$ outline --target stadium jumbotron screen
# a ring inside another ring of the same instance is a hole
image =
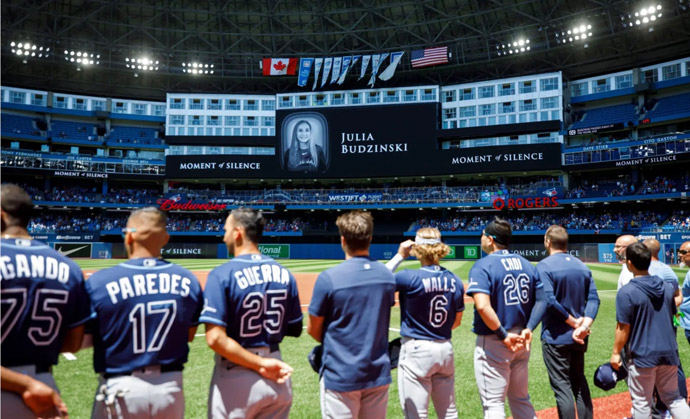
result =
[[[440,150],[437,143],[437,103],[386,106],[277,111],[276,155],[207,155],[167,156],[166,172],[170,178],[326,178],[408,176],[560,169],[560,145],[554,143],[504,147],[487,147],[446,150]],[[306,160],[293,162],[300,135],[303,141],[309,142]]]

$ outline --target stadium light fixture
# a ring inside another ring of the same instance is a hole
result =
[[[203,63],[199,62],[190,62],[186,63],[182,62],[183,72],[194,75],[201,74],[214,74],[214,64]]]
[[[661,4],[655,4],[644,6],[638,9],[632,14],[621,16],[621,19],[625,27],[630,27],[651,25],[663,16],[663,8]]]
[[[25,64],[29,58],[48,58],[51,54],[50,48],[31,43],[32,42],[20,42],[12,41],[10,44],[11,52],[18,57],[22,57],[24,60]]]
[[[82,66],[86,67],[93,65],[100,65],[100,54],[97,54],[84,51],[74,50],[64,50],[64,57],[66,61],[74,63],[78,65],[78,72]]]
[[[140,57],[125,57],[125,67],[133,70],[148,71],[159,71],[159,60],[154,60],[145,56]]]
[[[571,28],[566,30],[558,31],[555,34],[557,44],[558,43],[566,44],[567,43],[573,43],[581,41],[585,41],[592,37],[592,24],[582,23]]]
[[[496,45],[497,53],[498,56],[515,55],[519,54],[524,53],[531,50],[530,40],[526,38],[521,38],[505,43],[500,43]]]

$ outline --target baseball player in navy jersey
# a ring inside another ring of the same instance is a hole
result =
[[[271,258],[261,254],[258,245],[266,222],[261,212],[250,208],[242,207],[231,212],[226,221],[224,241],[234,257],[231,261],[210,271],[204,291],[205,305],[200,321],[206,323],[206,336],[208,344],[216,353],[214,369],[208,402],[208,418],[288,418],[293,396],[289,376],[293,369],[281,361],[279,346],[285,335],[299,337],[302,331],[302,313],[295,279],[289,271]]]
[[[52,366],[57,364],[59,352],[76,352],[80,346],[84,331],[84,324],[89,318],[89,305],[81,270],[76,264],[45,244],[30,238],[27,227],[33,208],[33,204],[28,194],[16,185],[2,185],[0,192],[1,211],[0,284],[2,311],[1,361],[2,367],[1,417],[9,418],[60,417],[67,414],[67,409],[57,393],[57,387],[51,373]]]
[[[395,298],[395,277],[382,263],[370,258],[369,249],[373,235],[373,218],[369,212],[353,211],[342,215],[336,220],[346,261],[322,272],[317,278],[309,308],[309,318],[308,333],[324,347],[320,375],[322,418],[382,418],[386,416],[389,386],[391,382],[391,366],[388,351],[388,332],[391,308]]]
[[[457,418],[458,414],[455,402],[454,377],[454,356],[451,341],[451,330],[459,326],[464,308],[464,287],[459,277],[439,265],[439,260],[450,252],[450,248],[441,241],[441,233],[435,228],[422,228],[416,232],[415,242],[410,240],[401,243],[397,256],[386,266],[394,272],[398,263],[408,257],[410,253],[421,262],[422,268],[405,270],[395,274],[396,288],[399,292],[401,311],[401,329],[400,333],[403,337],[398,366],[398,391],[402,407],[406,418],[427,418],[430,395],[439,418]]]
[[[118,265],[95,273],[85,284],[91,299],[93,323],[94,369],[100,376],[92,413],[92,418],[183,418],[185,409],[182,380],[182,369],[187,360],[189,349],[188,344],[194,337],[203,303],[201,287],[195,276],[186,269],[161,259],[161,250],[169,238],[166,228],[167,216],[156,208],[150,207],[132,212],[124,230],[124,241],[129,260]]]
[[[528,365],[532,332],[540,321],[546,307],[543,289],[534,267],[524,257],[508,252],[512,231],[509,222],[497,218],[486,226],[481,237],[481,248],[488,255],[475,263],[471,270],[467,293],[473,297],[475,304],[473,331],[477,336],[474,358],[475,376],[485,418],[505,418],[504,402],[507,395],[512,414],[516,419],[537,418],[528,393]]]

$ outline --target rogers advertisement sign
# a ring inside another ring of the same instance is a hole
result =
[[[500,198],[495,199],[492,204],[494,208],[500,211],[507,207],[507,209],[536,208],[540,208],[555,207],[559,206],[558,199],[555,195],[551,197],[538,197],[534,198],[530,197],[526,198],[510,198],[506,199]]]

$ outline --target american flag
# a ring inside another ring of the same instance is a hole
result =
[[[448,63],[448,47],[439,47],[420,50],[415,50],[411,52],[411,64],[413,68],[418,68]]]

